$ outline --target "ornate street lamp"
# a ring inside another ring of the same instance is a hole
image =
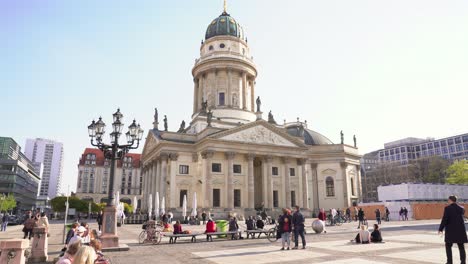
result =
[[[119,109],[113,115],[112,132],[110,133],[110,144],[103,143],[103,134],[104,136],[106,126],[101,117],[97,122],[93,121],[88,127],[88,133],[91,140],[91,145],[97,147],[103,152],[105,157],[111,161],[108,198],[107,206],[104,211],[103,228],[102,238],[104,247],[118,247],[118,239],[116,231],[116,209],[114,203],[114,178],[116,161],[121,159],[132,149],[137,149],[144,133],[143,129],[140,128],[139,124],[137,125],[134,119],[133,123],[128,127],[129,131],[125,133],[127,144],[119,145],[119,138],[122,134],[123,125],[122,120],[123,116]]]

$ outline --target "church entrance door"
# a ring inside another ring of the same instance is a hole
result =
[[[263,167],[262,160],[258,157],[254,159],[254,203],[255,207],[257,210],[261,208],[264,201],[263,200]]]

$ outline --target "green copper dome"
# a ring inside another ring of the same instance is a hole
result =
[[[237,37],[243,40],[245,40],[244,32],[240,24],[226,12],[223,12],[222,14],[211,22],[206,31],[205,40],[216,36],[220,36],[227,35]]]

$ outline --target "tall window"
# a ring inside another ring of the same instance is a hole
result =
[[[224,104],[225,106],[225,94],[226,93],[223,92],[219,93],[219,105],[223,106]]]
[[[88,192],[90,193],[94,193],[94,176],[93,172],[90,173],[89,182],[89,187]]]
[[[221,172],[221,164],[219,163],[212,163],[212,172]]]
[[[278,176],[278,167],[272,167],[272,175],[274,176]]]
[[[234,207],[241,207],[241,190],[239,189],[235,189],[234,192]]]
[[[234,164],[233,167],[233,173],[240,174],[242,172],[241,165],[237,164]]]
[[[213,207],[220,207],[220,189],[213,189]]]
[[[334,188],[334,181],[332,177],[327,177],[326,180],[326,194],[329,198],[330,197],[335,195]]]
[[[279,201],[278,192],[279,191],[275,190],[273,192],[273,207],[277,208],[278,206],[279,208]]]
[[[296,204],[296,200],[295,191],[291,191],[291,207],[294,207]]]
[[[187,165],[179,165],[179,174],[189,174],[189,166]]]
[[[295,168],[291,168],[289,169],[290,171],[290,176],[295,176]]]
[[[351,178],[351,193],[354,197],[355,194],[354,181],[354,180],[355,179]]]
[[[188,195],[187,194],[187,190],[180,190],[180,201],[179,199],[180,203],[179,203],[180,205],[178,206],[183,207],[183,202],[184,196]]]

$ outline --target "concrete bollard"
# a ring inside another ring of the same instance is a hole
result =
[[[25,251],[29,248],[29,240],[23,239],[14,239],[16,240],[12,240],[0,241],[0,248],[2,253],[0,256],[0,263],[11,264],[22,264],[26,263]]]
[[[47,234],[46,227],[35,227],[33,230],[33,239],[31,251],[31,256],[28,261],[29,262],[31,263],[46,262],[48,257],[47,253],[48,251],[48,239]]]

